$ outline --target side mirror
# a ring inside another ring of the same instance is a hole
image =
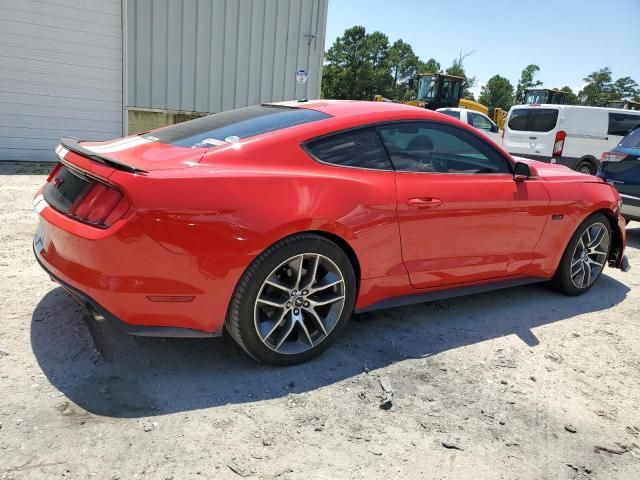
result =
[[[513,176],[513,180],[516,182],[523,182],[531,177],[531,171],[529,165],[525,163],[521,162],[517,162],[514,169]]]
[[[497,125],[493,124],[492,124],[491,128],[491,132],[495,133],[499,133],[499,127]]]
[[[409,89],[413,90],[415,86],[415,80],[416,79],[413,78],[409,79],[408,84]]]

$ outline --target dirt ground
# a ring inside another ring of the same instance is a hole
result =
[[[85,312],[39,268],[34,259],[30,242],[37,223],[30,199],[51,167],[0,165],[0,266],[2,314],[0,324],[0,478],[192,479],[328,479],[640,479],[640,223],[630,224],[628,252],[633,269],[627,274],[609,268],[592,290],[580,298],[567,298],[538,285],[379,312],[352,321],[341,340],[319,359],[297,367],[279,369],[256,365],[227,338],[207,340],[132,338],[103,327],[88,330]],[[386,388],[393,404],[386,410],[379,407]]]

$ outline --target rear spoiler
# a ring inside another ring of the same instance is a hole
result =
[[[127,164],[117,160],[101,155],[81,146],[78,139],[74,138],[64,137],[60,139],[60,145],[69,150],[100,163],[107,165],[118,170],[129,172],[131,173],[144,174],[148,173],[147,171]]]

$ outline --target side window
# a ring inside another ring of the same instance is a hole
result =
[[[635,127],[640,125],[640,115],[636,115],[619,113],[609,113],[608,135],[615,135],[624,136]]]
[[[322,162],[349,167],[386,170],[394,170],[382,143],[373,128],[367,128],[337,134],[307,143],[306,148],[311,155]]]
[[[492,124],[489,119],[482,115],[472,112],[467,112],[469,124],[476,128],[488,131],[492,131]]]
[[[398,124],[384,125],[377,128],[390,155],[395,170],[402,171],[432,173],[453,173],[472,174],[495,173],[511,173],[511,166],[509,161],[502,155],[477,136],[464,130],[444,124],[411,122]]]

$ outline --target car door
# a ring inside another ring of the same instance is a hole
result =
[[[546,221],[549,196],[541,183],[535,180],[517,183],[512,178],[512,166],[510,160],[477,135],[459,127],[433,122],[407,122],[383,125],[377,128],[396,170],[397,208],[403,260],[409,274],[412,285],[417,288],[429,288],[524,275],[535,256],[535,248]]]
[[[467,122],[472,126],[477,129],[497,144],[501,143],[500,142],[500,137],[499,130],[495,124],[486,116],[482,114],[470,111],[467,111]]]

